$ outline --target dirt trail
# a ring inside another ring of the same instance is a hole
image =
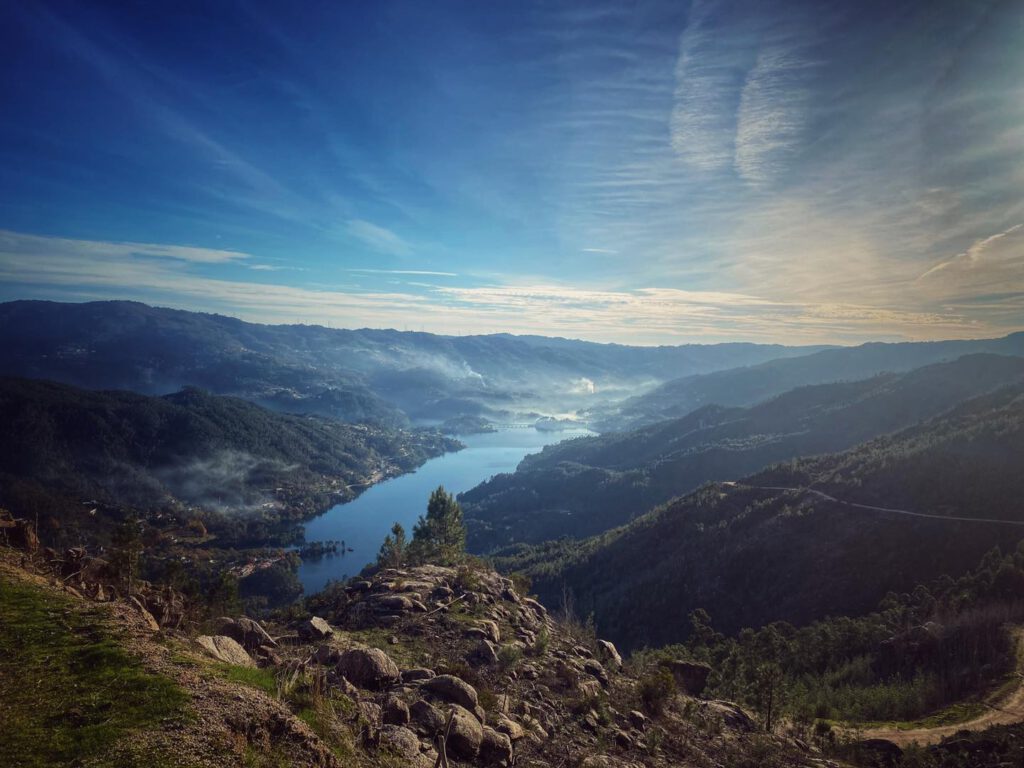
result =
[[[1018,663],[1016,671],[1017,685],[1010,694],[994,704],[986,704],[990,708],[985,713],[973,719],[959,723],[928,728],[918,728],[901,730],[896,728],[874,728],[860,732],[863,739],[884,739],[903,747],[916,743],[922,746],[934,744],[947,737],[964,730],[979,731],[995,725],[1009,724],[1024,721],[1024,628],[1019,628],[1014,631],[1018,646]]]

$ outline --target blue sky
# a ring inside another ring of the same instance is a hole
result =
[[[126,298],[265,321],[418,329],[446,333],[539,333],[640,344],[724,341],[833,342],[995,336],[1024,326],[1024,2],[731,2],[343,2],[275,3],[228,0],[215,3],[3,3],[0,13],[0,300]]]

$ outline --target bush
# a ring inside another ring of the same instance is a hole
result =
[[[664,668],[655,670],[640,679],[638,692],[645,708],[653,714],[659,714],[663,712],[665,707],[676,691],[675,681],[671,674]]]

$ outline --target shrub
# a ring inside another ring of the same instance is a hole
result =
[[[668,702],[676,691],[675,681],[671,674],[664,668],[654,670],[640,679],[639,686],[639,694],[645,708],[653,714],[659,714],[663,712]]]

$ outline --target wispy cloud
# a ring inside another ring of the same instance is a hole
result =
[[[1024,224],[1016,224],[1001,232],[977,240],[965,251],[956,255],[952,258],[941,262],[932,267],[922,274],[919,279],[923,280],[942,271],[955,267],[965,270],[969,270],[981,266],[985,254],[1002,240],[1021,230]],[[1017,266],[1024,268],[1024,250],[1018,242],[1011,253],[1010,260],[1017,262]]]
[[[424,276],[457,277],[459,273],[440,271],[422,270],[384,269],[352,268],[346,271],[357,273],[401,275]]]
[[[410,245],[397,234],[384,227],[365,220],[353,219],[347,222],[347,232],[373,249],[385,253],[398,256],[406,256],[412,252]]]
[[[252,258],[249,254],[237,251],[187,246],[146,243],[79,240],[24,234],[0,229],[0,250],[10,253],[15,251],[22,254],[27,258],[44,257],[50,253],[61,253],[74,252],[85,258],[96,256],[119,258],[142,257],[205,264],[237,262]],[[263,265],[249,265],[254,269],[273,268]]]

